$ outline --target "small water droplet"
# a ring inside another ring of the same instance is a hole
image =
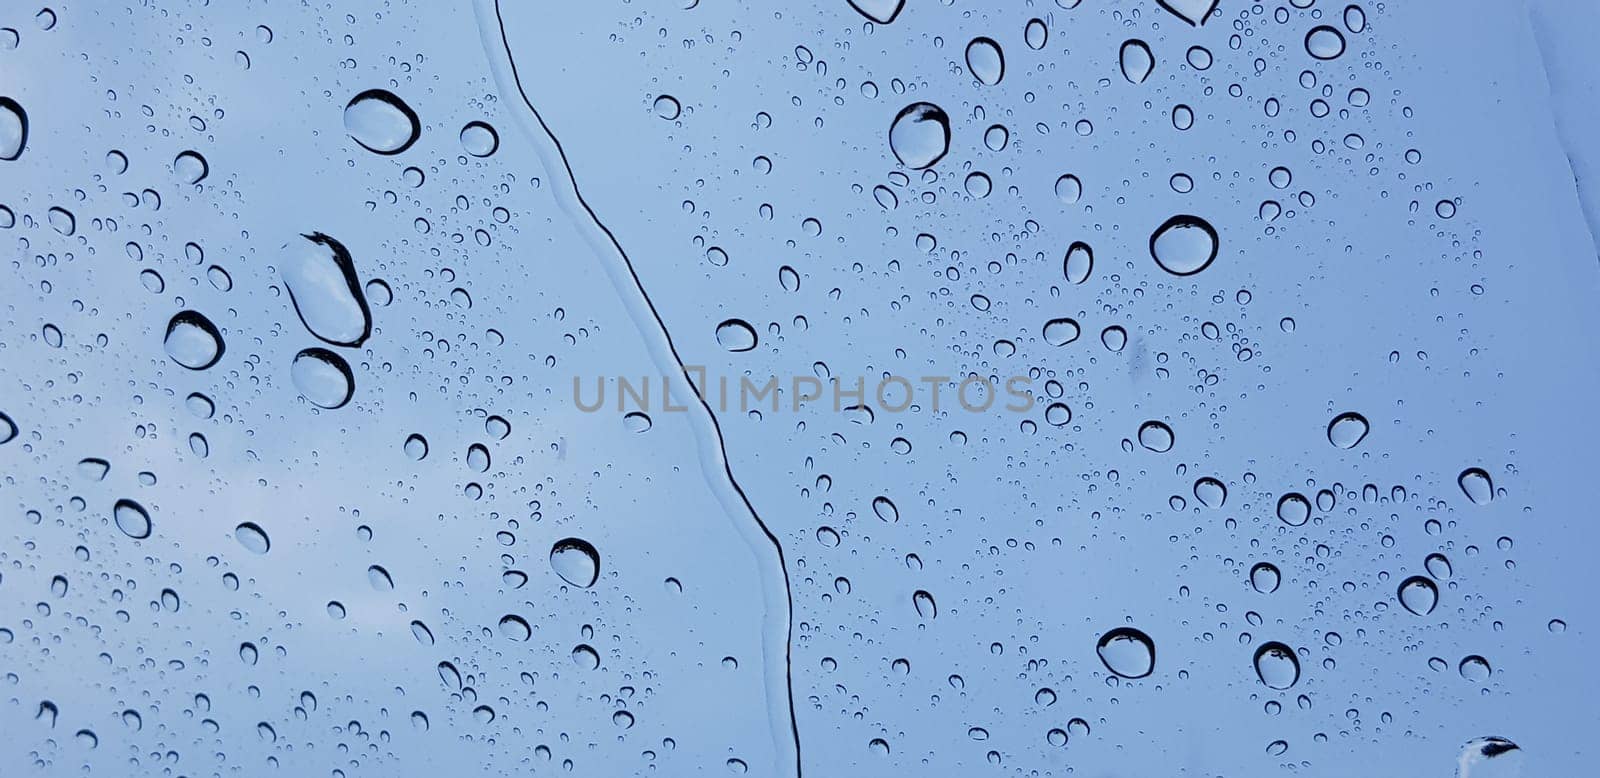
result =
[[[717,325],[715,332],[717,342],[730,352],[746,352],[754,349],[759,342],[754,328],[742,319],[728,319]]]
[[[1438,591],[1436,585],[1430,580],[1422,576],[1411,576],[1402,581],[1397,590],[1397,597],[1404,608],[1417,616],[1427,616],[1436,607],[1438,599]]]
[[[367,571],[367,577],[370,585],[375,591],[384,592],[392,591],[394,588],[394,583],[391,575],[383,566],[377,565],[370,565]]]
[[[459,139],[464,150],[469,154],[475,157],[482,158],[491,156],[497,151],[500,140],[497,131],[488,123],[481,121],[472,121],[465,125],[460,132]]]
[[[681,105],[677,99],[669,95],[660,95],[653,101],[652,108],[657,117],[670,121],[677,119],[681,114]]]
[[[1276,690],[1286,690],[1295,685],[1300,675],[1300,666],[1295,652],[1288,646],[1280,642],[1269,642],[1261,645],[1256,651],[1254,657],[1254,664],[1258,677],[1265,686]]]
[[[1462,471],[1458,477],[1458,484],[1467,498],[1475,505],[1488,505],[1494,498],[1494,488],[1491,477],[1483,468],[1473,467]]]
[[[1175,436],[1173,430],[1165,423],[1155,420],[1151,420],[1141,424],[1137,435],[1139,443],[1148,450],[1159,453],[1164,453],[1171,450],[1175,442]]]
[[[184,310],[173,316],[167,327],[164,342],[165,351],[173,361],[190,370],[204,370],[216,364],[225,351],[225,345],[220,332],[211,321],[201,314],[192,310]]]
[[[291,378],[295,386],[308,401],[324,409],[336,409],[342,407],[351,399],[354,389],[354,378],[348,363],[338,354],[320,347],[303,349],[295,356],[291,365]]]
[[[1305,40],[1305,49],[1313,57],[1319,60],[1332,60],[1341,55],[1345,50],[1345,40],[1342,33],[1333,27],[1325,25],[1320,25],[1311,29],[1307,34]]]
[[[244,522],[237,525],[234,534],[237,541],[247,550],[258,555],[268,553],[271,546],[270,540],[264,529],[252,522]]]
[[[1458,666],[1458,671],[1462,677],[1475,683],[1482,683],[1488,680],[1492,674],[1492,669],[1487,659],[1478,655],[1471,655],[1462,659]]]
[[[1083,189],[1080,179],[1072,174],[1063,174],[1056,179],[1054,186],[1054,193],[1063,204],[1076,204],[1081,197]]]
[[[1329,423],[1327,429],[1327,435],[1329,442],[1337,448],[1346,449],[1351,449],[1358,445],[1366,436],[1369,430],[1369,424],[1365,417],[1358,413],[1352,412],[1344,412],[1333,418]]]
[[[1207,476],[1196,480],[1193,487],[1194,496],[1203,505],[1209,508],[1219,508],[1226,502],[1227,494],[1227,488],[1220,480]]]
[[[1286,524],[1292,526],[1302,526],[1309,520],[1312,508],[1311,504],[1305,496],[1299,493],[1288,493],[1281,496],[1278,502],[1276,511],[1278,518]]]
[[[178,154],[175,158],[173,164],[174,171],[180,180],[187,184],[197,184],[209,175],[209,166],[206,158],[194,150],[187,150]]]
[[[1254,565],[1250,572],[1250,581],[1253,588],[1258,592],[1264,594],[1271,594],[1277,590],[1281,581],[1281,573],[1275,565],[1265,562],[1261,562]]]

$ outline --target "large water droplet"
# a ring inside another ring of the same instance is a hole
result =
[[[192,310],[184,310],[173,316],[167,327],[164,342],[164,348],[169,357],[182,366],[192,370],[202,370],[213,366],[221,357],[226,349],[219,331],[211,321],[201,314]]]
[[[1149,47],[1144,41],[1137,39],[1130,39],[1123,43],[1119,52],[1119,62],[1122,74],[1130,83],[1139,84],[1144,82],[1152,72],[1155,64],[1154,57]]]
[[[1296,655],[1292,648],[1280,642],[1269,642],[1261,645],[1256,651],[1254,657],[1254,664],[1258,677],[1264,685],[1276,690],[1290,689],[1297,681],[1300,675],[1300,666]]]
[[[1333,27],[1325,25],[1319,25],[1308,32],[1305,39],[1305,49],[1313,57],[1320,60],[1331,60],[1341,55],[1345,49],[1345,41],[1343,35]]]
[[[1309,520],[1311,512],[1311,505],[1305,496],[1299,493],[1289,493],[1280,497],[1277,506],[1277,515],[1280,520],[1291,526],[1302,526]]]
[[[1250,581],[1253,588],[1259,593],[1270,594],[1276,591],[1281,581],[1281,573],[1275,565],[1265,562],[1260,562],[1253,566],[1250,572]]]
[[[1437,580],[1448,580],[1452,575],[1453,571],[1452,566],[1447,557],[1439,553],[1432,553],[1425,558],[1424,566],[1430,576]]]
[[[1087,281],[1093,270],[1094,257],[1092,248],[1086,243],[1079,241],[1075,241],[1069,246],[1063,262],[1063,272],[1067,281],[1074,284],[1081,284]]]
[[[320,232],[304,235],[305,242],[295,241],[285,246],[280,271],[291,296],[291,301],[304,326],[317,338],[335,345],[353,347],[359,346],[371,335],[371,314],[349,252],[340,242]]]
[[[1490,503],[1494,497],[1494,487],[1490,475],[1482,468],[1473,467],[1462,471],[1458,477],[1458,484],[1468,499],[1474,504],[1483,505]]]
[[[129,537],[135,539],[143,539],[149,537],[153,528],[148,512],[138,503],[127,499],[118,499],[114,505],[113,512],[114,521],[119,530]]]
[[[1064,174],[1059,176],[1054,185],[1054,192],[1059,200],[1065,204],[1075,204],[1081,197],[1083,190],[1081,180],[1073,174]]]
[[[403,444],[403,449],[406,455],[411,459],[415,461],[420,461],[427,456],[429,448],[426,438],[419,434],[413,434],[408,435]]]
[[[1193,215],[1177,215],[1167,220],[1152,233],[1149,246],[1151,255],[1164,270],[1175,275],[1184,276],[1195,274],[1205,269],[1216,257],[1218,250],[1218,234],[1207,221]]]
[[[1360,443],[1369,432],[1369,423],[1361,414],[1353,412],[1346,412],[1340,414],[1332,419],[1327,428],[1327,437],[1331,444],[1342,449],[1351,449]]]
[[[1458,666],[1458,671],[1462,677],[1475,683],[1482,683],[1488,680],[1492,674],[1492,669],[1487,659],[1478,655],[1471,655],[1462,659]]]
[[[1171,450],[1175,441],[1173,430],[1165,423],[1155,420],[1144,422],[1140,427],[1137,436],[1140,444],[1147,449],[1159,453],[1164,453]]]
[[[531,636],[531,628],[528,622],[520,616],[514,615],[506,615],[501,618],[498,624],[501,635],[511,640],[518,641],[527,641]]]
[[[893,22],[903,8],[905,0],[849,0],[850,5],[863,16],[874,22],[882,24],[888,24]]]
[[[1046,23],[1041,18],[1033,18],[1026,23],[1024,31],[1024,39],[1029,48],[1036,50],[1042,50],[1048,42],[1049,29]]]
[[[976,37],[968,45],[965,52],[966,63],[970,73],[983,85],[996,85],[1003,79],[1005,66],[1003,51],[997,42],[987,37]]]
[[[724,321],[717,326],[715,333],[717,342],[730,352],[745,352],[754,349],[759,341],[754,328],[746,322],[740,319],[730,319]]]
[[[566,583],[583,588],[588,588],[594,585],[598,578],[600,566],[600,557],[594,546],[580,538],[570,537],[558,541],[553,545],[549,557],[552,568]]]
[[[0,160],[13,161],[19,158],[25,148],[28,137],[29,124],[27,114],[20,104],[10,97],[0,96]]]
[[[1227,488],[1220,480],[1207,476],[1196,480],[1193,487],[1194,496],[1203,505],[1209,508],[1219,508],[1226,502],[1227,494]]]
[[[1415,615],[1424,616],[1430,614],[1437,604],[1438,598],[1438,591],[1436,585],[1430,580],[1422,576],[1411,576],[1402,581],[1397,590],[1397,596],[1402,606]]]
[[[889,141],[892,152],[903,165],[915,169],[925,169],[935,164],[948,152],[951,135],[949,117],[939,106],[926,102],[918,102],[907,106],[899,112],[893,121],[889,133]]]
[[[237,541],[247,550],[256,554],[267,554],[271,546],[269,537],[263,528],[252,522],[244,522],[237,525],[234,533]]]
[[[1130,627],[1118,627],[1104,634],[1097,643],[1097,653],[1108,670],[1119,676],[1132,679],[1146,677],[1154,671],[1155,649],[1152,639],[1140,630]]]
[[[498,150],[499,138],[497,131],[488,123],[481,121],[472,121],[465,125],[460,132],[459,138],[463,148],[470,155],[481,158],[491,156]]]
[[[301,350],[295,357],[291,365],[291,377],[294,384],[303,396],[312,403],[324,409],[336,409],[343,406],[351,399],[354,388],[354,379],[349,365],[341,356],[324,348],[315,347]]]
[[[13,420],[5,412],[0,412],[0,444],[4,444],[9,442],[19,435],[19,429]]]
[[[173,164],[174,171],[180,180],[187,184],[196,184],[206,178],[209,173],[209,166],[207,160],[196,151],[187,150],[178,154],[175,158]]]
[[[1512,741],[1503,737],[1489,736],[1475,739],[1466,743],[1458,757],[1458,769],[1457,778],[1519,778],[1524,775],[1521,768],[1523,751]]]
[[[1158,0],[1159,5],[1166,10],[1193,26],[1197,26],[1203,24],[1221,0]]]
[[[378,154],[391,155],[404,151],[416,141],[420,133],[420,123],[416,113],[403,101],[391,92],[379,89],[371,89],[358,94],[349,101],[344,112],[344,121],[348,134],[363,147]]]
[[[1079,338],[1081,331],[1079,324],[1072,318],[1057,318],[1049,321],[1044,325],[1043,336],[1046,342],[1052,346],[1063,346],[1071,343]]]

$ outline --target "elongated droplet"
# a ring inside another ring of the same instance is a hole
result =
[[[1276,591],[1280,584],[1281,574],[1278,568],[1271,563],[1261,562],[1253,566],[1250,572],[1250,579],[1252,587],[1259,593],[1270,594]]]
[[[924,590],[917,590],[913,596],[913,601],[914,607],[917,613],[921,618],[930,620],[937,617],[937,606],[932,594]]]
[[[1118,627],[1104,634],[1098,641],[1097,653],[1108,670],[1121,677],[1133,679],[1145,677],[1153,672],[1155,657],[1155,647],[1149,636],[1141,631],[1131,627]]]
[[[1127,81],[1134,84],[1143,83],[1153,71],[1155,63],[1154,57],[1149,47],[1144,41],[1137,39],[1130,39],[1123,43],[1119,52],[1119,62],[1122,73]]]
[[[594,585],[599,577],[600,561],[598,551],[588,542],[580,538],[570,537],[558,541],[553,545],[549,558],[553,570],[567,583],[582,588],[588,588]]]
[[[20,104],[10,97],[0,96],[0,161],[14,161],[20,157],[26,146],[29,127],[27,114]]]
[[[1094,259],[1093,250],[1088,244],[1081,241],[1076,241],[1070,245],[1064,259],[1063,266],[1064,275],[1067,281],[1074,284],[1081,284],[1087,281],[1093,270]]]
[[[1472,503],[1479,505],[1489,504],[1494,499],[1494,487],[1491,478],[1487,472],[1481,468],[1473,467],[1462,471],[1458,477],[1458,484],[1463,492]]]
[[[1295,685],[1300,675],[1300,666],[1296,655],[1292,648],[1283,643],[1274,641],[1263,644],[1255,651],[1254,664],[1258,677],[1264,685],[1276,690],[1286,690]]]
[[[324,409],[336,409],[346,404],[351,398],[354,388],[353,374],[347,363],[340,355],[323,348],[316,347],[303,350],[297,354],[291,365],[291,375],[293,383],[303,396],[312,403]]]
[[[113,510],[114,521],[119,530],[129,537],[135,539],[144,539],[150,536],[152,529],[152,523],[148,513],[139,503],[126,499],[119,499],[115,504]]]
[[[234,533],[237,541],[247,550],[256,554],[265,554],[270,550],[271,544],[268,536],[263,528],[252,522],[244,522],[237,525]]]
[[[371,314],[349,252],[340,242],[320,232],[304,235],[305,242],[295,241],[285,246],[280,271],[290,294],[292,304],[305,327],[317,338],[334,345],[353,347],[359,346],[371,335]]]
[[[976,37],[968,45],[965,52],[966,65],[973,77],[984,85],[996,85],[1003,79],[1005,66],[1003,51],[997,42],[987,37]]]
[[[1305,49],[1313,57],[1319,60],[1329,60],[1337,58],[1345,51],[1345,41],[1343,35],[1335,28],[1324,24],[1310,29],[1305,39]]]
[[[184,310],[173,316],[168,325],[164,340],[165,351],[173,361],[186,368],[193,370],[203,370],[216,364],[225,351],[225,345],[220,332],[211,321],[201,314],[192,310]]]
[[[344,112],[344,121],[348,134],[367,150],[384,155],[399,154],[411,146],[420,135],[420,124],[417,114],[403,101],[393,93],[380,89],[371,89],[358,94],[349,101]]]
[[[907,106],[899,112],[891,124],[889,139],[891,150],[900,163],[912,169],[925,169],[932,166],[945,156],[949,149],[950,137],[950,120],[945,111],[938,106],[927,102],[918,102]]]

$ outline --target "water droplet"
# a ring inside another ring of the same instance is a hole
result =
[[[1045,418],[1048,423],[1056,427],[1063,427],[1070,423],[1072,418],[1072,413],[1070,407],[1063,403],[1056,402],[1047,406],[1045,413]]]
[[[1269,743],[1266,749],[1267,753],[1272,756],[1281,756],[1285,754],[1289,747],[1287,741],[1279,739]]]
[[[905,0],[849,0],[851,7],[868,19],[879,24],[888,24],[893,22],[903,8]]]
[[[623,420],[625,428],[634,433],[642,433],[647,431],[652,427],[653,423],[649,415],[642,412],[634,411],[624,415]]]
[[[1215,258],[1218,252],[1218,234],[1207,221],[1193,215],[1178,215],[1167,220],[1152,233],[1149,246],[1151,255],[1164,270],[1175,275],[1184,276],[1195,274],[1205,269]]]
[[[1025,23],[1024,38],[1028,47],[1036,51],[1044,48],[1048,40],[1048,27],[1042,19],[1034,18]]]
[[[1226,486],[1218,479],[1207,476],[1196,480],[1193,487],[1194,496],[1200,503],[1209,508],[1219,508],[1225,503],[1227,496]]]
[[[1043,328],[1043,336],[1047,343],[1057,347],[1064,346],[1073,342],[1079,338],[1081,332],[1079,324],[1073,319],[1069,318],[1059,318],[1048,321]]]
[[[1331,444],[1338,448],[1345,449],[1351,449],[1358,445],[1366,436],[1369,430],[1369,423],[1361,414],[1353,412],[1346,412],[1340,414],[1332,419],[1327,428],[1327,437]]]
[[[219,331],[211,321],[201,314],[192,310],[184,310],[173,316],[167,327],[164,342],[165,351],[173,361],[186,368],[193,370],[204,370],[217,363],[225,351],[224,341]]]
[[[421,620],[413,620],[410,624],[410,629],[414,638],[420,645],[427,646],[431,646],[435,644],[435,639],[430,629]]]
[[[756,333],[753,327],[743,320],[739,319],[727,319],[716,327],[715,334],[717,342],[730,352],[746,352],[752,350],[757,346],[758,340]]]
[[[367,571],[367,577],[370,585],[375,591],[384,592],[392,591],[394,588],[394,583],[392,578],[388,571],[383,567],[379,565],[370,565]]]
[[[113,510],[114,524],[127,536],[134,539],[144,539],[150,536],[152,529],[152,523],[148,513],[139,503],[126,499],[118,499],[114,505]]]
[[[581,668],[590,670],[597,669],[600,663],[599,655],[594,648],[585,644],[579,644],[572,649],[570,656],[575,665]]]
[[[900,515],[897,507],[887,496],[877,496],[872,502],[872,508],[876,516],[885,522],[894,523],[899,521]]]
[[[1150,637],[1141,631],[1130,627],[1118,627],[1104,634],[1097,643],[1097,653],[1108,670],[1121,677],[1133,679],[1145,677],[1153,672],[1155,657],[1155,648]]]
[[[1436,585],[1428,579],[1422,576],[1411,576],[1402,581],[1397,590],[1398,599],[1405,609],[1418,616],[1426,616],[1437,606],[1438,592]]]
[[[47,212],[46,218],[51,227],[58,233],[64,236],[70,236],[75,234],[76,220],[73,213],[64,208],[58,207],[51,207]]]
[[[403,445],[403,450],[406,455],[414,461],[420,461],[427,456],[429,448],[426,438],[419,434],[412,433],[406,438]]]
[[[925,169],[934,165],[948,153],[951,135],[949,117],[939,106],[926,102],[917,102],[907,106],[899,112],[893,121],[889,133],[889,142],[891,150],[900,163],[913,169]]]
[[[20,104],[10,97],[0,96],[0,161],[13,161],[19,158],[25,148],[28,138],[29,124],[27,114]]]
[[[1269,642],[1261,645],[1256,651],[1254,657],[1254,664],[1258,677],[1265,686],[1276,690],[1286,690],[1295,685],[1300,675],[1300,666],[1295,652],[1288,646],[1280,642]]]
[[[247,550],[258,555],[268,553],[271,546],[270,540],[264,529],[252,522],[244,522],[237,525],[234,534],[237,541]]]
[[[1476,505],[1487,505],[1494,499],[1494,488],[1491,477],[1483,468],[1472,467],[1462,471],[1458,477],[1458,484],[1467,498]]]
[[[549,557],[552,568],[566,583],[582,588],[589,588],[596,583],[600,569],[600,557],[594,546],[580,538],[570,537],[558,541],[553,545]]]
[[[1281,496],[1278,502],[1276,512],[1279,519],[1290,526],[1302,526],[1309,520],[1312,508],[1310,503],[1305,496],[1299,493],[1288,493]]]
[[[176,156],[173,163],[174,171],[180,180],[187,184],[193,185],[198,183],[207,177],[209,173],[209,166],[207,160],[196,151],[186,150]]]
[[[984,85],[996,85],[1003,79],[1005,66],[1003,51],[997,42],[987,37],[976,37],[968,45],[965,52],[966,65],[973,77]]]
[[[353,347],[359,346],[371,335],[371,314],[349,252],[340,242],[320,232],[303,235],[305,242],[296,241],[286,245],[280,270],[294,307],[304,326],[317,338],[334,345]]]
[[[295,356],[291,365],[291,377],[295,386],[308,401],[324,409],[337,409],[346,404],[352,397],[354,388],[353,374],[347,362],[340,355],[320,347],[303,349]]]
[[[1443,581],[1448,579],[1452,576],[1453,570],[1448,558],[1441,554],[1435,553],[1427,556],[1424,562],[1424,566],[1430,576],[1437,580]]]
[[[992,181],[987,175],[981,172],[973,172],[967,176],[964,182],[964,187],[968,195],[976,199],[986,198],[992,191]]]
[[[475,157],[482,158],[491,156],[497,151],[500,140],[497,131],[488,123],[481,121],[473,121],[464,125],[458,136],[464,150],[469,154]]]
[[[343,620],[347,615],[347,610],[339,601],[329,601],[326,606],[326,611],[331,619],[338,620]]]
[[[1220,0],[1158,0],[1159,5],[1169,12],[1193,26],[1203,25]]]
[[[658,117],[668,121],[675,120],[681,115],[681,105],[677,99],[669,95],[660,95],[653,102],[652,107],[654,112]]]
[[[83,458],[78,464],[77,468],[80,475],[92,481],[102,481],[108,474],[110,467],[110,463],[103,459],[97,458]]]
[[[1080,179],[1072,174],[1064,174],[1059,176],[1054,185],[1054,192],[1059,200],[1065,204],[1075,204],[1081,197],[1083,189]]]
[[[1063,272],[1067,281],[1074,284],[1081,284],[1087,281],[1091,274],[1093,269],[1094,258],[1092,249],[1088,244],[1081,241],[1075,241],[1068,248],[1063,263]]]
[[[1360,6],[1352,4],[1347,6],[1344,11],[1343,17],[1346,27],[1350,32],[1358,34],[1364,31],[1366,24],[1366,17],[1364,11]]]
[[[1186,60],[1195,70],[1202,71],[1208,70],[1213,64],[1213,57],[1210,51],[1205,47],[1196,45],[1190,47],[1186,53]]]
[[[1488,680],[1493,672],[1487,659],[1478,655],[1471,655],[1462,659],[1458,666],[1458,671],[1462,677],[1475,683],[1482,683]]]
[[[1523,751],[1517,744],[1503,737],[1490,736],[1475,739],[1465,744],[1457,759],[1458,769],[1457,778],[1516,778],[1525,774],[1522,769]]]
[[[1345,41],[1343,35],[1333,27],[1325,25],[1320,25],[1311,29],[1307,34],[1305,40],[1305,49],[1313,57],[1319,60],[1332,60],[1341,55],[1345,50]]]
[[[913,595],[913,604],[918,616],[924,619],[933,619],[937,617],[937,606],[932,594],[924,590],[917,590]]]
[[[1281,581],[1281,573],[1275,565],[1265,562],[1261,562],[1254,565],[1250,572],[1250,581],[1253,588],[1258,592],[1264,594],[1270,594],[1276,591]]]
[[[527,641],[531,636],[531,628],[527,621],[518,615],[505,615],[498,622],[500,634],[508,639],[516,641]]]
[[[1175,436],[1172,429],[1165,423],[1155,420],[1144,422],[1140,427],[1137,436],[1140,444],[1148,450],[1159,453],[1164,453],[1171,450],[1175,442]]]
[[[1155,64],[1154,57],[1149,47],[1144,41],[1137,39],[1131,39],[1124,42],[1121,46],[1119,54],[1119,62],[1122,73],[1127,81],[1134,84],[1139,84],[1144,82],[1152,72]]]
[[[344,122],[348,134],[367,150],[384,155],[393,155],[404,151],[416,141],[420,133],[420,124],[417,114],[397,96],[385,90],[371,89],[358,94],[349,101],[344,112]]]

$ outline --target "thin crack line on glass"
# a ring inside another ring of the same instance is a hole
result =
[[[697,386],[686,378],[686,366],[659,311],[645,289],[630,259],[611,230],[604,224],[579,191],[575,175],[561,142],[534,105],[523,86],[506,32],[498,0],[473,0],[478,25],[493,72],[501,87],[512,86],[537,125],[537,132],[525,123],[527,117],[518,115],[519,122],[535,141],[534,146],[542,161],[551,167],[546,150],[537,142],[541,136],[548,141],[561,165],[573,200],[584,213],[568,215],[585,217],[604,235],[605,241],[597,241],[592,234],[583,231],[599,254],[612,256],[602,263],[621,293],[617,261],[625,269],[632,288],[647,308],[654,325],[639,321],[635,307],[625,304],[656,360],[661,361],[670,354],[671,365],[658,365],[664,374],[675,374],[681,377],[701,406],[710,425],[712,447],[701,446],[702,456],[712,454],[723,475],[721,485],[731,489],[739,504],[754,521],[775,553],[783,580],[785,613],[783,692],[787,708],[789,743],[776,736],[774,746],[780,752],[792,745],[795,778],[802,775],[799,735],[795,712],[792,673],[793,601],[789,574],[781,542],[759,514],[733,474],[727,456],[725,440],[715,413]],[[664,343],[666,356],[649,342],[652,330]],[[492,14],[497,36],[491,36],[488,14]],[[504,68],[510,73],[502,73],[501,60],[494,54],[496,47],[503,55]],[[569,210],[571,204],[557,193],[556,200]],[[692,425],[699,440],[703,433],[699,426]],[[718,498],[726,501],[727,495],[719,491]]]

